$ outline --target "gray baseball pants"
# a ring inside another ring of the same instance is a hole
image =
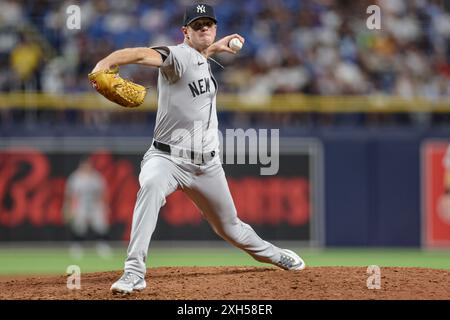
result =
[[[173,156],[157,149],[152,146],[145,155],[141,165],[141,171],[139,176],[140,188],[134,210],[130,241],[127,252],[127,258],[125,262],[125,272],[131,272],[144,278],[146,271],[146,259],[151,238],[155,229],[160,208],[165,204],[166,197],[179,188],[194,202],[217,234],[233,245],[245,251],[258,261],[269,263],[278,261],[281,249],[261,239],[249,225],[242,222],[238,217],[228,186],[219,156],[217,155],[208,162],[202,165],[198,165],[187,159]]]

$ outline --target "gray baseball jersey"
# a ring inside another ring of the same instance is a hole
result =
[[[218,126],[216,103],[217,83],[212,74],[208,60],[196,50],[184,43],[176,46],[152,48],[159,52],[165,57],[163,65],[159,68],[158,87],[158,108],[154,136],[155,140],[187,150],[204,153],[219,149]]]

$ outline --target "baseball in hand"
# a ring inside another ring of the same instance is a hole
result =
[[[241,41],[237,38],[233,38],[231,41],[230,39],[229,46],[232,50],[237,51],[241,50],[241,49],[243,45]]]

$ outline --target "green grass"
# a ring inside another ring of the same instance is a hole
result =
[[[71,257],[67,249],[55,248],[0,248],[0,275],[15,274],[64,274],[68,265],[79,265],[82,272],[122,270],[127,248],[114,249],[111,259],[101,259],[93,249],[86,249],[83,257],[79,260]],[[290,248],[300,253],[305,260],[308,266],[368,266],[373,264],[380,266],[423,267],[445,269],[450,269],[450,251],[423,251],[416,249],[374,249],[370,248],[346,249],[331,249],[319,250],[300,248]],[[147,267],[174,266],[264,266],[240,250],[233,248],[158,248],[151,248],[148,260]]]

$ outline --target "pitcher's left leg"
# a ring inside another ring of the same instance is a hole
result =
[[[245,251],[258,261],[275,264],[285,269],[301,269],[305,266],[303,260],[290,250],[283,250],[264,240],[259,237],[250,225],[243,222],[238,218],[236,209],[220,162],[207,167],[202,175],[197,176],[190,187],[183,190],[191,198],[202,212],[216,233],[224,239],[235,246]],[[289,259],[292,255],[292,261]]]

